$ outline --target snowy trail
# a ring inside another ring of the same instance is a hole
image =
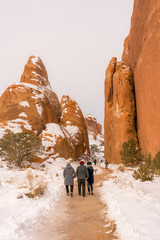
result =
[[[69,239],[78,240],[113,240],[118,239],[115,232],[116,228],[115,224],[106,218],[107,210],[106,206],[100,201],[99,189],[102,185],[102,183],[106,177],[106,173],[110,170],[102,170],[102,174],[95,175],[94,195],[88,195],[84,198],[77,195],[77,182],[75,182],[74,194],[73,198],[63,195],[56,205],[53,211],[45,218],[42,221],[36,228],[34,233],[30,239],[31,240],[45,240],[43,239],[52,240],[71,240]]]

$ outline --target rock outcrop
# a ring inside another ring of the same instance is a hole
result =
[[[139,142],[141,148],[144,154],[151,152],[153,155],[160,151],[160,103],[159,105],[160,99],[160,33],[160,1],[154,0],[150,1],[142,0],[135,0],[134,5],[133,13],[131,21],[131,27],[129,35],[126,39],[124,45],[124,49],[122,59],[125,63],[130,66],[133,74],[134,74],[135,92],[136,99],[137,117],[137,126]]]
[[[23,73],[21,79],[21,83],[10,85],[2,95],[0,99],[0,122],[7,122],[9,126],[12,122],[20,125],[22,129],[32,131],[38,134],[42,131],[46,123],[57,123],[60,121],[61,111],[61,106],[58,100],[57,95],[53,92],[49,83],[47,74],[46,69],[41,59],[33,56],[31,56],[28,61],[26,65]]]
[[[97,122],[98,134],[102,135],[102,124],[98,123]]]
[[[49,83],[46,69],[42,61],[39,57],[31,56],[28,61],[22,74],[20,83],[9,86],[0,98],[0,137],[1,137],[8,132],[12,132],[16,133],[25,130],[39,135],[45,148],[45,155],[38,158],[37,162],[41,162],[50,156],[54,159],[58,157],[69,158],[75,160],[81,155],[85,153],[89,154],[88,135],[83,115],[77,103],[66,95],[62,99],[62,109],[57,96],[53,91]]]
[[[49,157],[53,158],[62,157],[66,159],[71,158],[74,160],[76,160],[77,155],[76,154],[76,149],[73,142],[72,138],[70,135],[63,126],[60,125],[55,123],[48,123],[50,124],[46,124],[46,128],[44,129],[40,135],[40,139],[41,139],[43,144],[45,148],[46,155]]]
[[[88,131],[90,135],[92,135],[95,140],[96,140],[96,138],[98,134],[101,135],[102,135],[102,125],[99,123],[97,123],[97,119],[91,114],[86,114],[88,115],[84,115],[86,116],[84,117],[87,128]]]
[[[99,123],[98,123],[96,118],[91,114],[88,114],[84,116],[87,128],[89,140],[90,148],[90,150],[92,158],[96,157],[95,156],[95,154],[93,154],[93,149],[94,147],[92,146],[97,145],[98,149],[104,152],[104,146],[101,145],[104,145],[104,137],[102,133],[102,125]]]
[[[137,139],[136,135],[135,124],[135,106],[133,84],[133,79],[131,71],[129,67],[122,62],[117,62],[117,58],[112,58],[110,62],[106,71],[105,86],[105,109],[104,132],[104,138],[105,154],[105,158],[111,163],[121,163],[120,151],[124,142],[131,138]]]
[[[77,103],[67,95],[64,95],[62,98],[61,102],[62,110],[62,114],[60,123],[70,135],[72,137],[72,141],[75,147],[76,157],[82,156],[81,155],[85,152],[88,156],[89,154],[89,145],[87,129],[83,115],[81,110]]]

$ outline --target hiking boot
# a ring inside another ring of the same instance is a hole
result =
[[[66,193],[67,196],[69,196],[69,193]]]
[[[73,197],[73,193],[71,191],[70,196]]]
[[[91,194],[92,195],[94,195],[92,191]]]

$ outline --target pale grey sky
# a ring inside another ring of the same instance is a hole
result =
[[[124,38],[129,34],[131,18],[133,7],[133,0],[0,0],[0,27],[1,31],[0,44],[0,75],[1,79],[0,94],[11,84],[19,81],[25,65],[30,55],[36,55],[40,57],[46,66],[50,83],[60,100],[63,94],[67,94],[77,101],[82,110],[84,115],[91,112],[101,124],[104,120],[104,88],[105,70],[111,58],[115,55],[120,61],[122,56]]]

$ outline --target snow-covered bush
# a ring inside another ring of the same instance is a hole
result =
[[[134,167],[138,165],[139,165],[143,158],[142,153],[141,155],[141,150],[140,148],[136,146],[136,143],[134,139],[129,139],[128,142],[124,142],[122,148],[124,148],[120,151],[122,163],[126,166],[129,167]]]
[[[17,166],[20,167],[24,167],[27,162],[33,160],[36,156],[39,153],[43,151],[42,143],[38,136],[25,131],[20,133],[15,133],[11,132],[5,135],[4,136],[4,137],[0,139],[0,155],[3,159],[3,160],[7,161],[9,167]]]
[[[133,176],[136,180],[139,179],[143,182],[146,181],[152,181],[153,179],[153,172],[151,168],[151,154],[150,154],[146,156],[145,156],[142,163],[140,165],[138,169],[139,170],[134,171]]]
[[[99,152],[99,149],[97,145],[96,144],[92,144],[90,147],[92,152],[94,153],[95,152]]]

